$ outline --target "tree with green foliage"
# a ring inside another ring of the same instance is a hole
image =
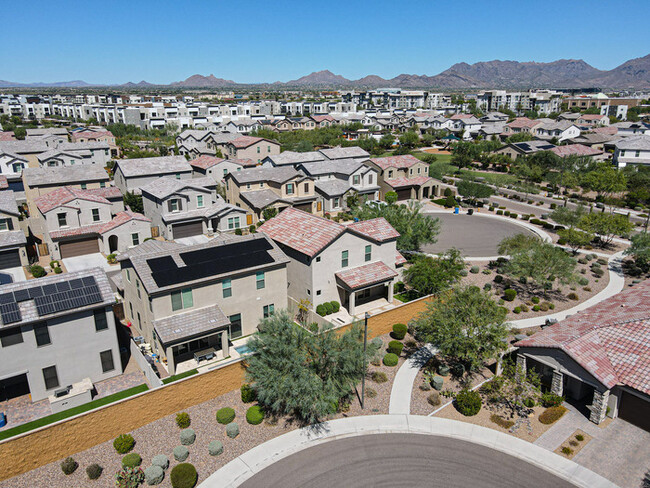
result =
[[[439,219],[430,217],[422,213],[423,205],[419,202],[415,201],[408,204],[368,205],[361,205],[351,213],[360,220],[368,220],[380,217],[385,218],[400,235],[397,240],[398,249],[406,251],[419,251],[422,245],[436,242],[440,227]]]
[[[601,201],[605,201],[614,194],[622,192],[627,189],[627,184],[625,176],[623,172],[617,169],[608,162],[599,162],[583,176],[580,185],[586,190],[597,192],[597,199]]]
[[[24,140],[26,137],[27,131],[26,133],[26,128],[22,127],[15,127],[13,131],[14,133],[14,137],[18,140]]]
[[[404,270],[404,281],[412,288],[424,294],[436,294],[449,288],[461,278],[461,270],[465,269],[465,263],[459,250],[453,248],[441,254],[436,258],[424,255],[418,255],[410,266]]]
[[[277,215],[278,211],[276,207],[267,207],[263,209],[262,214],[263,217],[265,221],[267,221],[271,219]]]
[[[384,134],[379,141],[379,144],[383,149],[388,150],[392,148],[395,141],[395,137],[391,134]]]
[[[489,198],[494,192],[492,188],[487,185],[466,180],[461,180],[457,185],[457,190],[460,195],[464,197],[469,198],[474,205],[478,199],[482,199]]]
[[[572,228],[558,230],[557,232],[560,238],[567,242],[566,243],[572,250],[575,253],[580,249],[590,244],[593,239],[594,235],[587,232],[581,231],[575,228],[571,227]]]
[[[644,232],[635,235],[631,237],[631,246],[625,250],[624,254],[629,255],[633,257],[637,266],[646,272],[650,269],[650,234]]]
[[[591,213],[585,216],[581,221],[579,227],[584,230],[598,236],[603,246],[608,246],[616,236],[626,237],[634,228],[634,224],[630,222],[628,217],[620,214],[608,213]]]
[[[141,195],[135,195],[134,193],[126,191],[128,192],[123,196],[124,205],[129,207],[133,212],[142,213],[144,212],[143,204],[143,200]]]
[[[313,423],[335,412],[340,401],[350,396],[366,372],[364,367],[377,351],[377,347],[370,342],[364,358],[363,329],[357,322],[344,333],[338,334],[326,329],[317,334],[313,334],[295,323],[286,311],[276,311],[273,315],[263,320],[247,344],[253,353],[248,358],[246,374],[249,383],[254,383],[258,401],[265,411],[277,416],[290,415],[306,423]]]
[[[502,239],[498,247],[499,254],[511,256],[504,267],[504,273],[514,279],[527,278],[527,282],[541,287],[545,290],[550,290],[555,282],[562,284],[568,284],[574,282],[576,278],[574,271],[577,263],[566,251],[550,243],[542,241],[535,237],[519,234]]]
[[[417,133],[410,130],[402,134],[401,134],[399,138],[400,146],[411,149],[415,148],[419,143],[419,137]]]
[[[550,214],[550,218],[558,224],[571,228],[577,227],[587,213],[587,209],[582,203],[573,208],[567,207],[558,207]]]
[[[634,207],[640,205],[650,206],[650,168],[639,165],[630,165],[626,168],[625,172],[627,176],[627,189],[628,191],[625,198],[627,203],[630,207]]]
[[[457,142],[452,149],[452,153],[451,162],[461,170],[462,169],[468,167],[471,163],[479,158],[481,153],[480,147],[471,142]]]
[[[505,322],[507,310],[496,303],[489,294],[475,286],[453,288],[446,291],[428,301],[426,310],[414,322],[416,337],[421,341],[432,344],[438,348],[439,352],[448,363],[461,362],[468,371],[477,371],[489,361],[496,358],[508,347],[504,341],[508,332]]]
[[[313,145],[308,141],[307,140],[303,140],[298,143],[295,147],[295,151],[298,152],[306,152],[313,151],[314,149]]]
[[[535,138],[530,133],[522,131],[511,136],[507,137],[505,142],[509,144],[521,142],[524,142],[533,140]]]

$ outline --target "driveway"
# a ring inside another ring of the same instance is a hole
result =
[[[428,487],[433,486],[456,487],[532,487],[567,488],[575,486],[547,471],[522,460],[484,446],[453,438],[414,434],[373,434],[331,441],[298,452],[267,467],[243,483],[241,488],[296,487],[324,488],[353,486],[359,488],[384,486],[397,487]]]
[[[68,272],[80,271],[98,267],[103,269],[106,271],[118,270],[120,266],[113,266],[109,265],[106,258],[100,253],[93,253],[84,255],[61,259]]]

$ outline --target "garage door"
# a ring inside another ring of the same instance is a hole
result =
[[[650,401],[645,400],[629,393],[623,392],[621,399],[618,416],[623,419],[647,431],[650,431]]]
[[[409,188],[407,189],[403,189],[397,190],[397,194],[398,200],[406,200],[411,198],[411,189]]]
[[[311,213],[312,211],[312,204],[310,203],[307,204],[295,205],[295,208],[301,210],[305,212]]]
[[[60,246],[60,250],[62,258],[66,258],[99,252],[98,238],[90,238],[92,239],[87,239],[61,243]]]
[[[202,221],[195,222],[178,224],[173,225],[173,238],[175,239],[193,236],[202,234],[203,232]]]
[[[21,265],[19,253],[19,250],[11,250],[5,251],[0,252],[0,269],[4,269],[16,267],[20,267]]]

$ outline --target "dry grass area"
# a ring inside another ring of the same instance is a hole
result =
[[[578,429],[553,452],[569,459],[573,458],[593,437],[582,430]]]
[[[224,465],[250,449],[266,441],[303,426],[290,418],[282,418],[275,420],[267,419],[260,425],[249,425],[245,419],[246,410],[255,403],[243,404],[239,390],[235,390],[184,410],[191,417],[191,427],[196,431],[196,441],[188,447],[190,454],[187,461],[195,466],[199,475],[198,484]],[[66,476],[61,470],[59,460],[2,482],[2,488],[42,488],[54,486],[73,486],[77,488],[87,488],[114,487],[114,475],[120,467],[122,456],[113,449],[112,441],[108,441],[71,456],[79,463],[79,467],[72,475]],[[173,456],[173,448],[180,445],[180,430],[175,422],[175,414],[171,414],[131,432],[137,443],[132,451],[141,455],[143,469],[151,465],[154,455],[163,454],[171,460],[160,488],[170,488],[169,470],[178,463]],[[365,409],[361,409],[359,398],[355,395],[351,400],[350,405],[331,418],[338,418],[351,416],[387,414],[393,381],[398,369],[406,359],[407,354],[415,350],[415,346],[404,350],[396,367],[388,367],[382,364],[369,366],[369,376],[366,380],[366,394]],[[240,435],[234,439],[227,437],[225,426],[216,422],[216,411],[223,407],[232,407],[236,413],[235,421],[239,425]],[[98,480],[92,481],[88,479],[84,468],[93,463],[99,463],[105,470]],[[214,457],[208,454],[208,444],[215,439],[224,444],[224,453]],[[386,373],[387,381],[379,384],[369,379],[373,372]],[[383,344],[379,357],[383,356],[386,346],[392,338],[387,334],[379,337]],[[408,334],[403,342],[415,341]],[[357,392],[361,395],[361,384]]]

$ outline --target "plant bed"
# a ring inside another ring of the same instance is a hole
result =
[[[578,429],[561,444],[554,452],[557,454],[570,459],[574,457],[593,437],[582,430]]]

